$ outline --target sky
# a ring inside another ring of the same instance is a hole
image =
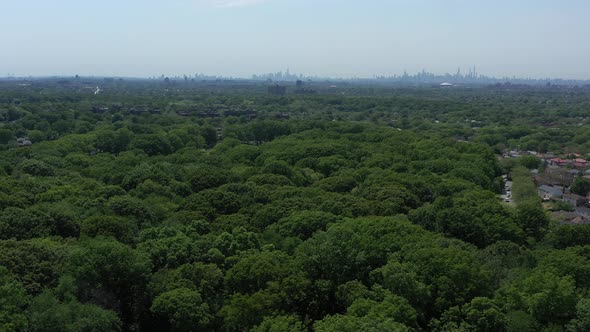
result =
[[[474,65],[479,73],[499,77],[512,77],[590,79],[590,0],[93,0],[0,0],[0,75],[33,76],[62,75],[130,76],[139,77],[204,74],[240,77],[289,69],[293,72],[313,76],[346,78],[384,76],[425,70],[439,74],[455,73],[460,66],[464,72]]]

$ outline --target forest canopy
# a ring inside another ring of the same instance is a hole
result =
[[[487,88],[442,91],[427,88],[383,90],[360,87],[313,95],[267,96],[255,87],[168,86],[114,81],[99,96],[47,82],[19,88],[4,82],[0,89],[0,331],[552,331],[586,331],[590,329],[589,226],[560,226],[550,220],[537,194],[528,169],[537,167],[540,161],[529,157],[510,167],[498,161],[498,153],[512,147],[560,152],[589,151],[585,121],[588,91],[551,89],[507,90]],[[515,206],[497,198],[504,187],[504,174],[514,182]]]

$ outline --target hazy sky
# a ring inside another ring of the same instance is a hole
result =
[[[437,73],[456,72],[457,67],[477,66],[478,72],[496,76],[553,77],[590,79],[590,0],[94,0],[0,0],[0,77],[10,73],[18,76],[62,74],[136,76],[171,75],[200,73],[248,77],[254,73],[274,72],[288,68],[293,72],[311,75],[339,77],[367,77],[398,74],[406,70],[411,73],[424,69]]]

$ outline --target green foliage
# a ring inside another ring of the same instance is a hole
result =
[[[338,217],[330,213],[318,211],[304,211],[294,213],[287,217],[279,219],[276,223],[279,234],[284,237],[298,237],[304,240],[309,238],[317,231],[325,230],[328,225],[341,221]]]
[[[159,155],[166,155],[172,152],[172,147],[167,137],[161,134],[144,134],[135,136],[131,142],[131,148],[143,150],[146,154],[150,156]]]
[[[519,204],[528,201],[538,201],[539,199],[536,188],[532,180],[531,174],[529,170],[523,167],[515,167],[512,171],[512,176],[513,186],[512,192],[515,202]]]
[[[29,159],[22,162],[21,165],[22,170],[26,173],[35,176],[49,176],[54,175],[54,170],[51,166],[44,162],[40,160]]]
[[[30,324],[30,331],[41,332],[59,332],[63,331],[70,332],[97,331],[121,331],[121,326],[120,320],[114,312],[100,308],[101,307],[91,304],[83,304],[73,299],[69,299],[64,302],[59,301],[51,292],[44,292],[33,299],[27,313]]]
[[[575,332],[579,332],[586,331],[590,329],[590,299],[584,298],[577,303],[576,308],[576,318],[569,322],[567,326],[567,331]]]
[[[264,288],[266,284],[272,281],[281,279],[287,276],[290,272],[290,265],[289,256],[282,252],[277,251],[271,252],[257,252],[245,253],[243,257],[238,260],[231,268],[227,270],[225,277],[225,283],[227,287],[231,292],[248,293],[254,292]]]
[[[571,203],[563,201],[558,201],[553,203],[553,210],[558,211],[565,211],[572,212],[575,210]]]
[[[95,144],[96,148],[102,151],[113,153],[119,153],[126,150],[133,137],[133,133],[126,129],[120,129],[115,131],[109,130],[99,131],[96,135],[96,140]]]
[[[132,243],[138,232],[136,223],[132,220],[114,216],[94,216],[84,220],[81,227],[81,235],[92,237],[102,236],[109,237],[113,237],[118,240],[125,243]]]
[[[151,307],[151,311],[155,314],[166,318],[175,331],[197,331],[206,330],[212,318],[209,312],[209,308],[207,304],[203,303],[202,298],[199,292],[185,288],[180,288],[163,293],[156,298]]]
[[[519,158],[518,157],[518,162],[521,166],[526,168],[529,169],[536,169],[541,165],[541,161],[538,157],[531,155],[527,155]]]
[[[74,279],[78,298],[82,301],[91,301],[107,308],[116,310],[123,323],[123,329],[131,328],[135,324],[142,310],[140,305],[143,301],[145,289],[150,272],[150,263],[145,256],[125,245],[113,240],[99,239],[84,241],[79,248],[72,252],[66,270]]]
[[[192,177],[190,181],[193,192],[198,192],[207,189],[215,188],[220,186],[228,182],[229,176],[229,172],[210,166],[202,166],[190,172]]]
[[[251,330],[251,332],[303,332],[307,331],[303,323],[295,317],[291,316],[278,316],[274,317],[265,317],[262,323]]]
[[[219,189],[209,189],[193,194],[187,198],[181,206],[182,209],[199,212],[211,218],[219,214],[230,214],[238,212],[241,206],[241,204],[239,196],[231,192]]]
[[[43,288],[55,286],[66,255],[64,248],[58,244],[47,239],[40,240],[36,239],[23,241],[9,240],[0,241],[0,265],[7,268],[13,275],[17,276],[20,281],[29,293],[36,294],[42,291]]]
[[[314,82],[315,95],[266,96],[262,85],[248,82],[238,86],[169,79],[164,85],[153,81],[99,80],[107,92],[96,95],[80,93],[76,87],[48,79],[15,88],[14,82],[0,83],[0,301],[0,330],[14,331],[554,331],[588,331],[589,248],[590,226],[551,224],[540,201],[530,169],[546,166],[537,157],[497,158],[509,149],[536,150],[572,160],[574,151],[587,160],[590,147],[589,125],[583,123],[588,97],[587,90],[504,86],[499,87],[442,89],[428,87],[396,89],[348,85],[327,90],[322,82]],[[515,206],[498,201],[504,182],[502,173],[512,179]],[[584,195],[590,187],[579,177],[571,190]],[[33,146],[16,147],[16,137],[29,137]]]
[[[9,207],[0,212],[0,239],[9,239],[13,238],[19,240],[48,236],[52,233],[51,224],[51,219],[38,210],[25,210],[13,207]]]
[[[590,225],[563,225],[556,228],[551,233],[547,235],[547,239],[557,248],[562,249],[568,247],[582,245],[590,245]]]
[[[438,331],[482,331],[486,332],[507,331],[507,320],[506,316],[498,306],[491,299],[480,297],[473,299],[470,303],[466,304],[461,307],[453,307],[444,312],[440,320],[436,320],[433,324],[433,330]]]
[[[152,222],[156,217],[152,209],[145,204],[145,203],[138,199],[127,196],[117,196],[110,199],[108,203],[109,206],[113,212],[121,216],[128,216],[135,217],[140,223],[144,223],[148,224]]]
[[[590,182],[584,178],[578,177],[577,177],[571,186],[571,191],[576,194],[583,196],[586,196],[590,191]]]
[[[513,282],[504,286],[498,291],[497,300],[507,311],[516,310],[520,310],[530,314],[538,323],[546,325],[550,323],[565,324],[575,316],[576,304],[578,300],[574,279],[570,276],[566,276],[560,277],[550,272],[546,272],[541,270],[536,270],[528,277]]]
[[[12,332],[23,331],[27,329],[28,325],[28,320],[24,313],[24,310],[28,303],[29,299],[23,286],[14,280],[13,278],[5,268],[0,266],[0,329],[3,331]]]
[[[361,317],[342,315],[335,315],[333,316],[328,316],[322,320],[318,321],[314,324],[314,330],[318,332],[353,332],[357,331],[376,332],[386,331],[397,332],[408,332],[413,330],[406,326],[389,318],[378,320],[377,321],[367,316]]]

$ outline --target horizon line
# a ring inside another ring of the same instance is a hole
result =
[[[351,76],[347,77],[341,76],[325,76],[291,73],[288,68],[286,71],[268,72],[264,73],[252,74],[248,76],[234,75],[225,75],[198,73],[192,74],[178,74],[164,75],[166,74],[141,76],[129,75],[115,75],[93,74],[88,75],[70,74],[24,75],[17,75],[8,73],[6,76],[0,76],[0,80],[29,79],[72,78],[105,78],[128,79],[144,79],[149,80],[170,78],[168,79],[182,79],[186,77],[190,79],[218,79],[259,81],[266,80],[275,75],[285,76],[286,81],[297,79],[336,80],[339,81],[364,81],[397,80],[405,78],[417,78],[426,76],[432,78],[442,78],[476,80],[494,80],[499,81],[508,80],[531,81],[543,81],[547,82],[552,81],[590,82],[590,78],[543,77],[505,76],[500,77],[496,76],[490,76],[470,71],[468,74],[459,73],[453,74],[449,73],[439,74],[430,72],[423,70],[410,74],[404,70],[403,74],[375,74],[371,77]]]

